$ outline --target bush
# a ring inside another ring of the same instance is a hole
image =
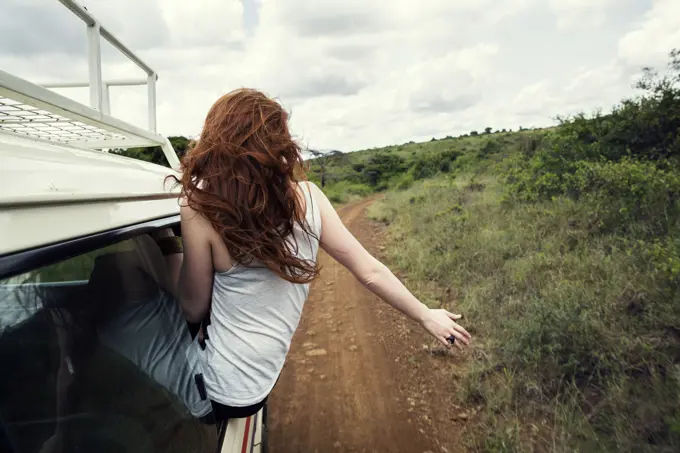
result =
[[[392,247],[388,249],[392,264],[406,272],[410,282],[435,282],[442,288],[456,287],[456,297],[476,340],[476,358],[462,384],[461,398],[470,405],[486,407],[486,426],[474,443],[483,451],[493,451],[500,445],[524,451],[580,451],[676,451],[680,444],[680,241],[674,236],[634,239],[619,232],[593,231],[593,205],[589,199],[561,196],[543,202],[501,204],[501,188],[489,178],[478,180],[456,182],[432,180],[414,185],[410,190],[390,194],[372,210],[375,217],[388,224]],[[584,197],[599,194],[611,202],[618,197],[649,200],[653,206],[664,176],[653,167],[626,160],[615,163],[594,164],[573,177],[579,187],[596,186],[584,191]],[[415,285],[417,294],[425,299],[442,299],[444,292],[433,295]],[[548,435],[539,438],[528,429],[533,423]],[[632,185],[649,183],[656,187],[639,193]]]
[[[413,177],[411,172],[408,172],[397,175],[390,180],[388,187],[397,190],[403,190],[407,189],[411,187],[414,181]]]
[[[582,161],[577,163],[575,172],[565,178],[565,192],[577,198],[583,197],[597,207],[597,211],[606,214],[602,221],[609,229],[627,230],[632,222],[645,222],[649,234],[667,233],[677,222],[680,212],[680,173],[661,170],[651,163],[635,161],[627,158],[619,162],[593,163]]]
[[[494,139],[488,139],[484,144],[481,149],[479,153],[480,157],[485,158],[491,155],[497,153],[501,149],[502,145],[498,140]]]
[[[372,189],[365,184],[353,183],[346,181],[342,181],[334,183],[328,184],[322,189],[332,203],[338,204],[345,203],[354,199],[368,196],[372,193]]]
[[[574,186],[572,175],[583,168],[581,161],[593,163],[606,162],[617,162],[628,158],[651,163],[658,167],[673,171],[680,160],[680,51],[674,51],[670,53],[669,75],[661,76],[648,69],[637,87],[644,91],[639,98],[625,100],[608,115],[597,114],[590,118],[582,114],[562,120],[560,127],[545,136],[540,142],[527,141],[521,145],[522,158],[514,158],[514,166],[509,169],[506,180],[511,193],[519,199],[528,200],[546,199],[559,194],[568,193]]]
[[[404,159],[397,155],[382,153],[376,153],[370,157],[362,172],[364,176],[364,182],[369,185],[374,187],[378,190],[377,186],[385,187],[387,181],[393,176],[404,171]]]

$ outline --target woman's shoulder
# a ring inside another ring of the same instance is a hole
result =
[[[306,180],[301,180],[303,181],[298,181],[296,182],[297,186],[303,189],[304,190],[309,190],[318,189],[318,187],[312,181]]]
[[[188,202],[186,198],[182,198],[179,200],[180,208],[180,212],[181,220],[186,221],[191,221],[194,223],[202,223],[207,222],[207,219],[191,206]]]
[[[303,204],[304,212],[308,222],[312,225],[320,225],[320,206],[318,193],[322,191],[312,182],[308,181],[297,181],[297,189],[300,199]]]
[[[314,197],[314,192],[318,189],[315,184],[310,181],[295,181],[295,187],[298,194],[303,196],[306,201],[308,196],[312,198]]]
[[[208,219],[200,212],[194,209],[190,204],[184,200],[180,202],[180,215],[183,233],[195,232],[198,235],[205,241],[212,242],[219,237]]]
[[[300,188],[308,194],[316,201],[318,201],[320,197],[326,197],[322,191],[314,182],[310,181],[301,181],[297,183]]]
[[[318,206],[322,208],[329,203],[326,196],[322,190],[313,182],[309,181],[302,181],[297,183],[300,190],[305,200],[306,204],[308,199],[314,206]]]

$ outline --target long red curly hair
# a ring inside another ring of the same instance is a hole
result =
[[[292,138],[288,128],[288,114],[277,101],[254,89],[238,89],[223,96],[217,100],[208,112],[202,132],[194,147],[183,158],[180,182],[183,195],[190,207],[209,220],[226,245],[233,260],[246,266],[256,260],[286,280],[296,283],[309,283],[319,274],[318,266],[313,262],[296,257],[297,246],[292,235],[295,226],[299,225],[307,234],[313,235],[305,219],[305,207],[296,190],[296,181],[304,179],[303,162],[300,147]]]

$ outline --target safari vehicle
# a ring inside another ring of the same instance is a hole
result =
[[[156,231],[170,227],[180,234],[177,192],[163,182],[169,174],[176,174],[179,161],[169,141],[155,132],[156,73],[79,4],[71,0],[59,0],[87,25],[89,53],[89,82],[58,85],[62,87],[89,86],[89,107],[0,70],[0,363],[0,452],[164,452],[260,452],[266,450],[266,408],[250,418],[233,420],[219,426],[211,421],[211,405],[195,384],[199,366],[195,353],[198,340],[192,336],[170,287],[163,254],[154,239]],[[148,87],[149,129],[138,128],[109,115],[108,87],[123,84],[144,84]],[[100,41],[103,37],[147,73],[141,81],[102,81]],[[119,156],[108,151],[132,147],[161,147],[170,168]]]

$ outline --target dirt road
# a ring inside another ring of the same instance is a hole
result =
[[[386,452],[423,452],[434,449],[432,440],[426,431],[418,427],[413,412],[414,401],[406,394],[399,376],[403,371],[387,351],[384,339],[390,326],[382,319],[387,311],[392,311],[358,283],[353,276],[324,253],[320,253],[321,277],[314,282],[284,370],[270,400],[270,449],[271,453]],[[338,211],[348,227],[369,250],[376,247],[372,226],[363,213],[372,200],[365,200],[342,208]]]

